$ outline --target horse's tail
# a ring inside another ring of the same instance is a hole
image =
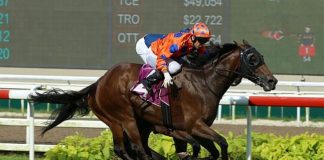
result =
[[[46,127],[44,127],[42,131],[42,135],[49,130],[55,127],[64,121],[70,119],[76,114],[83,116],[88,114],[90,110],[88,107],[88,102],[87,98],[90,93],[95,91],[97,86],[98,81],[94,83],[83,89],[79,91],[64,91],[61,89],[52,89],[43,93],[36,93],[35,95],[31,95],[29,100],[34,103],[36,104],[41,103],[49,103],[60,104],[60,107],[59,107],[53,111],[52,112]]]

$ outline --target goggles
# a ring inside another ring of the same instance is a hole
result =
[[[209,38],[201,37],[196,37],[196,39],[200,44],[204,44],[209,41]]]

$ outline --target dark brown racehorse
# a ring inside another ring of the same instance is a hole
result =
[[[140,159],[150,159],[151,155],[147,147],[147,141],[149,134],[152,130],[184,140],[188,142],[197,141],[211,153],[211,158],[216,159],[219,157],[219,153],[213,143],[214,141],[220,146],[221,150],[222,159],[228,159],[227,150],[227,144],[226,139],[210,128],[217,114],[217,107],[221,98],[234,81],[243,77],[261,86],[266,91],[274,90],[277,80],[265,64],[262,55],[253,47],[244,41],[241,45],[233,44],[228,51],[213,58],[207,63],[198,67],[184,66],[182,72],[174,76],[174,81],[177,85],[179,89],[176,98],[171,99],[172,116],[173,126],[175,130],[171,131],[167,128],[163,126],[162,119],[161,108],[153,105],[147,105],[143,106],[143,100],[129,90],[137,80],[139,70],[142,65],[128,63],[118,64],[112,68],[95,83],[79,91],[69,91],[65,92],[55,89],[44,93],[31,96],[31,100],[37,103],[43,102],[63,104],[63,106],[54,112],[52,117],[53,121],[44,129],[43,133],[53,128],[62,122],[71,118],[78,112],[82,115],[88,114],[90,108],[97,116],[101,120],[109,126],[113,134],[114,145],[114,149],[117,155],[124,159],[132,159],[126,151],[124,142],[125,132],[132,145],[132,148]],[[137,123],[136,119],[144,120],[146,123]],[[182,144],[185,142],[181,141],[175,144]]]

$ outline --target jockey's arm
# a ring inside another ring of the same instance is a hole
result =
[[[168,44],[165,44],[165,45],[161,50],[157,57],[157,61],[156,65],[157,69],[161,70],[163,72],[167,72],[168,70],[167,59],[172,58],[172,55],[181,49],[179,44],[175,41]]]
[[[172,54],[165,46],[162,50],[161,54],[160,52],[159,55],[157,57],[157,61],[156,65],[157,69],[158,69],[163,72],[167,72],[168,70],[167,59],[171,58]]]
[[[210,57],[209,58],[210,54],[209,55],[208,51],[204,46],[200,48],[199,49],[194,51],[187,55],[187,61],[188,59],[187,63],[190,62],[188,63],[192,65],[196,65],[198,66],[206,62]]]

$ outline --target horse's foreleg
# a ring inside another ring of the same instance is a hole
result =
[[[189,156],[190,156],[187,152],[187,142],[184,141],[177,138],[173,138],[173,139],[175,146],[176,152],[179,158],[180,159],[184,159],[188,157]]]
[[[192,157],[193,159],[198,158],[198,156],[200,149],[200,144],[189,134],[187,132],[178,130],[172,131],[163,126],[154,126],[154,130],[159,133],[169,136],[173,137],[173,139],[175,143],[176,152],[177,152],[179,158],[182,159],[186,159],[191,156],[187,153],[187,143],[189,143],[192,145],[193,149],[193,153]]]
[[[212,155],[212,158],[213,156],[216,160],[218,156],[219,158],[219,152],[217,148],[215,146],[213,141],[211,140],[199,137],[196,136],[195,138],[199,143],[200,144],[205,148],[209,151],[208,152]]]
[[[191,156],[187,151],[187,144],[188,142],[175,138],[173,138],[174,142],[175,142],[175,146],[177,155],[180,160],[190,160],[188,159],[193,160],[198,159],[198,155],[200,150],[200,146],[199,144],[197,145],[192,145],[193,150],[193,154]]]
[[[203,122],[201,121],[197,121],[192,130],[192,135],[195,136],[200,137],[201,142],[203,142],[202,145],[206,145],[214,158],[217,159],[219,155],[219,154],[216,148],[213,144],[210,143],[213,141],[215,142],[220,146],[221,150],[221,156],[222,160],[228,160],[228,144],[225,138],[216,132],[208,126]]]

